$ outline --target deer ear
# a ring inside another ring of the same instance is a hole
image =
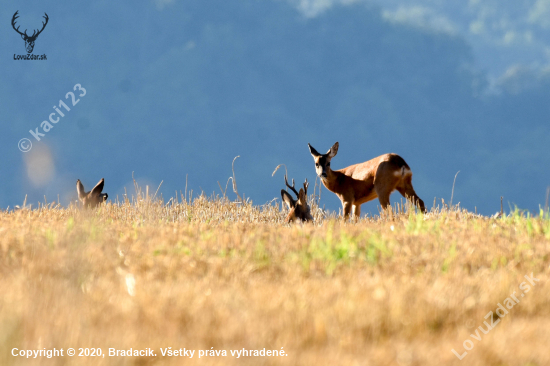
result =
[[[307,206],[307,199],[306,194],[303,188],[301,188],[299,192],[298,201],[298,205],[305,206]]]
[[[85,190],[83,185],[80,180],[77,180],[76,185],[78,196],[81,199],[85,197]]]
[[[308,145],[311,155],[314,157],[320,156],[322,154],[318,153],[308,142]]]
[[[327,153],[330,158],[332,158],[337,155],[339,144],[337,141],[330,149]]]
[[[287,205],[289,209],[291,209],[295,207],[296,203],[290,194],[284,190],[281,190],[281,195],[283,200]]]
[[[91,193],[92,196],[99,196],[102,191],[104,187],[104,178],[102,178],[92,190]]]

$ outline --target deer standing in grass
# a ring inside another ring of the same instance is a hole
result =
[[[351,212],[358,218],[360,214],[360,205],[378,197],[382,208],[386,209],[390,204],[390,195],[395,189],[404,197],[411,200],[422,212],[426,212],[424,203],[415,192],[412,185],[412,171],[402,157],[395,154],[385,154],[371,160],[338,170],[331,170],[330,165],[331,160],[337,154],[339,145],[337,141],[326,154],[320,154],[308,143],[309,148],[315,163],[316,172],[326,188],[336,194],[342,202],[344,217],[348,218]]]
[[[285,175],[285,182],[286,186],[292,190],[297,196],[297,200],[294,200],[292,196],[285,190],[281,190],[281,195],[283,200],[287,205],[290,210],[289,214],[287,215],[286,222],[288,223],[293,222],[298,220],[306,222],[313,221],[313,218],[310,212],[310,208],[307,203],[307,189],[309,185],[306,178],[304,185],[303,183],[304,188],[297,192],[295,188],[294,180],[292,180],[292,187],[288,183],[286,173]]]
[[[108,197],[108,193],[102,193],[104,186],[104,178],[102,178],[90,192],[86,192],[84,187],[80,180],[77,180],[76,185],[78,197],[84,207],[94,208],[106,201]]]

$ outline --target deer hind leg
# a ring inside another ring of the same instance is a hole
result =
[[[344,218],[347,220],[349,217],[352,210],[352,203],[347,201],[342,201]]]
[[[416,193],[412,185],[412,176],[409,175],[403,179],[402,183],[396,188],[402,196],[406,198],[411,200],[423,213],[427,212],[424,203]]]
[[[389,162],[382,162],[377,169],[376,176],[374,182],[374,189],[379,199],[379,201],[383,209],[389,208],[390,204],[390,196],[402,179],[400,174],[395,174],[399,168],[393,164]]]
[[[379,201],[383,209],[387,209],[390,205],[390,197],[391,193],[395,190],[397,185],[400,181],[397,179],[388,179],[384,180],[379,180],[375,181],[375,185],[374,189],[379,199]]]
[[[381,182],[375,182],[375,191],[379,199],[379,201],[381,205],[384,210],[388,208],[390,205],[390,196],[392,192],[395,188],[395,183],[385,184],[381,184]]]
[[[390,195],[392,191],[388,189],[381,189],[376,191],[381,205],[384,210],[388,208],[390,205]]]

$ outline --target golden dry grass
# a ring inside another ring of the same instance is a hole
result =
[[[397,213],[346,224],[314,207],[316,224],[287,226],[283,222],[285,215],[275,204],[259,206],[216,198],[162,202],[146,199],[140,194],[137,199],[82,212],[73,206],[64,208],[53,205],[0,213],[0,365],[402,365],[550,365],[550,292],[547,284],[550,273],[550,219],[527,217],[518,212],[500,219],[483,218],[457,208],[437,210],[423,216],[408,207]],[[12,349],[71,348],[130,349],[154,348],[158,357],[69,357],[29,359],[11,356]],[[540,280],[487,335],[480,332],[481,341],[469,336],[483,323],[485,315],[511,295],[531,272]],[[202,357],[161,357],[160,348],[206,350],[259,349],[285,350],[287,357]],[[450,350],[464,353],[463,342],[469,338],[475,346],[461,362]]]

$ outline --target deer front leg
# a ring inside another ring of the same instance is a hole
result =
[[[348,201],[344,201],[342,202],[343,206],[344,219],[346,220],[349,218],[352,208],[352,203]]]
[[[354,204],[352,208],[353,214],[355,215],[356,219],[359,219],[361,211],[361,208],[359,204]]]

